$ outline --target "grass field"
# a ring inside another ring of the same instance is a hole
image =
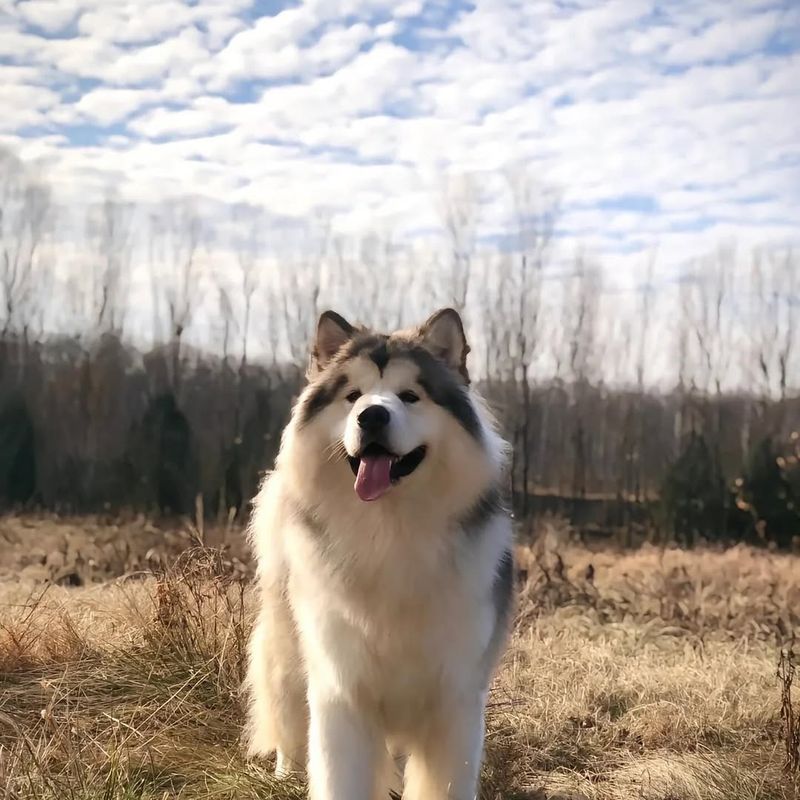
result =
[[[799,743],[786,728],[791,688],[777,677],[779,653],[788,650],[792,631],[800,631],[800,558],[749,549],[683,551],[649,548],[634,552],[596,551],[575,544],[564,526],[550,525],[533,547],[519,547],[520,593],[514,636],[491,695],[482,797],[494,800],[702,800],[787,799],[800,797],[800,776],[786,767]],[[239,689],[250,616],[249,568],[238,529],[164,531],[140,519],[129,522],[4,518],[0,528],[0,799],[117,800],[183,798],[297,798],[303,787],[274,783],[268,765],[245,762],[239,740],[242,718]],[[189,546],[197,539],[227,543],[224,550]],[[80,587],[43,583],[45,577]]]

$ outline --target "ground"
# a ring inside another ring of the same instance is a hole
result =
[[[785,719],[792,688],[777,678],[779,654],[789,650],[791,632],[800,630],[800,557],[739,547],[726,551],[646,548],[630,552],[577,545],[564,524],[545,525],[535,545],[519,547],[519,602],[513,637],[491,695],[482,797],[486,800],[784,800],[800,797],[798,776],[785,768],[794,748]],[[142,519],[120,520],[0,517],[0,800],[77,800],[301,798],[303,786],[274,783],[268,764],[248,763],[242,755],[240,682],[251,609],[248,562],[240,531],[234,526],[156,526]]]

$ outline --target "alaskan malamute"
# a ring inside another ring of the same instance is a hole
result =
[[[470,388],[466,362],[468,349],[459,313],[445,308],[416,329],[384,335],[355,327],[330,310],[320,316],[309,368],[309,382],[297,402],[283,438],[275,469],[266,479],[256,500],[249,531],[258,560],[259,616],[251,638],[247,686],[250,702],[247,736],[251,755],[276,752],[278,776],[308,768],[311,800],[387,800],[391,791],[409,800],[472,800],[476,795],[483,747],[485,706],[488,686],[505,641],[512,600],[512,528],[501,498],[506,447],[484,405]]]

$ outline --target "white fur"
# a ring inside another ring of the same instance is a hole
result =
[[[386,800],[390,785],[400,791],[401,754],[408,754],[402,796],[408,800],[474,800],[483,749],[485,695],[499,650],[492,590],[499,563],[511,544],[510,522],[504,515],[494,516],[481,532],[466,533],[457,523],[490,487],[498,484],[506,450],[481,402],[473,399],[483,429],[479,443],[445,410],[430,401],[415,383],[416,367],[409,361],[391,361],[382,375],[365,357],[347,365],[349,385],[302,430],[295,416],[285,431],[276,469],[265,481],[256,500],[250,531],[258,560],[261,601],[259,618],[251,639],[247,684],[250,697],[248,736],[251,755],[277,751],[277,772],[285,775],[308,764],[311,800]],[[382,403],[391,411],[390,448],[401,456],[424,443],[429,449],[419,468],[374,503],[360,502],[353,489],[353,475],[341,449],[357,454],[359,431],[354,419],[367,404]],[[396,395],[411,388],[421,396],[420,402],[405,406]],[[363,394],[354,405],[344,399],[355,387]]]
[[[415,386],[415,370],[409,362],[398,360],[388,364],[382,376],[376,374],[376,367],[365,359],[358,359],[349,370],[350,384],[364,386],[369,388],[349,410],[346,418],[344,434],[341,438],[349,455],[356,455],[360,448],[360,430],[357,420],[360,413],[369,406],[380,405],[389,410],[391,417],[388,443],[393,452],[403,455],[428,442],[434,434],[435,421],[422,402],[406,406],[398,397],[398,393]],[[335,438],[338,431],[335,425],[332,433]],[[344,391],[345,398],[348,392],[347,387]]]

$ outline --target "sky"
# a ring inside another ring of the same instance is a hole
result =
[[[537,0],[310,0],[288,3],[265,0],[0,0],[0,142],[46,172],[60,203],[69,208],[110,190],[140,203],[193,194],[213,204],[253,203],[278,216],[306,219],[323,210],[335,230],[348,235],[378,229],[409,238],[435,236],[442,229],[441,188],[467,176],[480,209],[480,237],[501,244],[509,228],[509,175],[520,175],[560,197],[559,238],[594,254],[611,274],[633,274],[654,251],[665,269],[675,269],[726,241],[742,247],[798,242],[800,215],[800,4],[795,0],[624,0],[620,2]]]

